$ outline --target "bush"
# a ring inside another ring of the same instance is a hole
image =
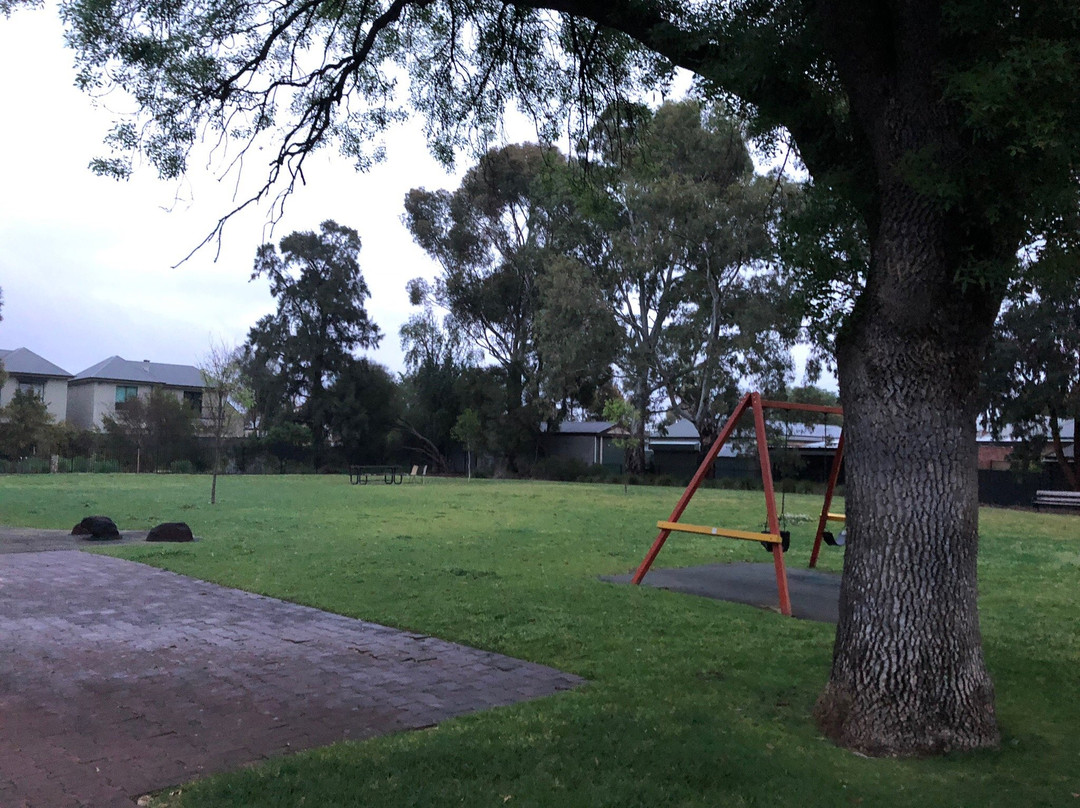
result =
[[[187,459],[179,459],[172,461],[169,465],[169,472],[176,474],[193,474],[195,471],[195,467],[192,461]]]
[[[531,475],[533,479],[567,482],[591,479],[592,475],[589,465],[579,460],[571,458],[549,457],[540,460],[533,464],[531,471]]]
[[[680,478],[674,475],[657,475],[653,477],[653,484],[658,486],[677,487],[685,488],[689,481],[689,480]]]
[[[712,480],[706,481],[703,487],[739,491],[758,490],[762,490],[762,486],[760,480],[752,477],[725,477]]]
[[[247,459],[243,469],[243,473],[259,475],[277,473],[279,469],[279,463],[274,459],[266,455],[258,455]]]

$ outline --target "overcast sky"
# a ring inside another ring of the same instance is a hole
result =
[[[28,348],[74,374],[116,353],[126,359],[195,364],[207,351],[211,337],[239,344],[257,319],[274,308],[265,280],[249,281],[255,249],[267,239],[276,242],[293,230],[312,230],[328,218],[358,230],[363,241],[360,264],[373,294],[367,307],[385,335],[380,349],[368,354],[395,370],[403,369],[397,331],[410,312],[404,283],[418,274],[433,278],[438,268],[412,240],[401,219],[403,197],[411,187],[456,187],[458,177],[450,176],[428,155],[418,126],[392,131],[386,138],[388,161],[366,174],[358,174],[347,159],[337,158],[331,148],[312,158],[306,169],[308,184],[293,196],[271,239],[265,231],[267,208],[243,213],[228,226],[218,262],[209,248],[175,269],[171,268],[209,233],[218,217],[231,208],[232,185],[198,169],[182,184],[160,181],[148,166],[127,183],[93,176],[86,165],[104,151],[100,142],[113,117],[74,87],[73,53],[63,47],[62,29],[54,11],[20,11],[0,24],[0,104],[6,122],[0,129],[0,152],[4,160],[0,198],[0,287],[3,291],[0,349]],[[261,167],[249,159],[250,180],[262,180]]]
[[[0,104],[6,124],[0,128],[0,152],[4,159],[0,197],[0,286],[3,296],[0,349],[28,348],[74,374],[114,354],[131,359],[197,365],[212,340],[240,345],[257,319],[275,308],[265,280],[248,281],[256,248],[296,230],[315,230],[327,218],[358,230],[363,243],[359,262],[372,293],[366,307],[385,335],[380,348],[367,354],[397,372],[404,369],[397,331],[411,313],[404,284],[415,276],[434,277],[439,269],[413,241],[401,220],[403,196],[413,187],[454,188],[471,159],[466,155],[451,176],[429,155],[418,123],[386,133],[387,160],[363,175],[330,147],[311,157],[305,168],[307,184],[295,193],[272,234],[267,231],[268,207],[247,210],[227,225],[219,256],[206,247],[177,268],[172,268],[211,231],[218,218],[233,207],[233,177],[221,182],[200,163],[193,163],[183,183],[160,181],[149,166],[124,183],[92,175],[88,161],[105,153],[101,140],[113,121],[107,101],[96,104],[74,87],[73,53],[63,47],[63,30],[52,8],[18,12],[0,23]],[[246,179],[260,183],[266,176],[255,155],[249,155]],[[511,128],[515,140],[533,139],[532,128],[522,122]],[[800,366],[807,352],[797,350]],[[831,376],[822,382],[834,388]]]

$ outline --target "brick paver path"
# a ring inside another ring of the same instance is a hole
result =
[[[452,716],[541,696],[580,685],[581,679],[550,668],[199,581],[124,560],[71,551],[0,555],[0,806],[130,808],[138,795],[267,757],[338,741],[427,726]]]

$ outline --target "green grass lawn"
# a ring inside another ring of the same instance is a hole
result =
[[[994,679],[1003,741],[1000,751],[925,760],[871,760],[837,749],[819,736],[809,715],[829,672],[833,627],[791,619],[753,608],[656,590],[601,583],[596,576],[629,571],[639,562],[680,493],[675,489],[521,482],[427,480],[427,485],[350,486],[344,477],[230,477],[219,480],[218,505],[209,506],[207,477],[45,475],[0,478],[0,524],[68,529],[86,514],[106,513],[123,529],[147,528],[161,521],[185,520],[204,541],[192,545],[116,547],[113,554],[206,579],[551,665],[587,677],[591,683],[575,692],[448,721],[434,729],[319,749],[185,786],[162,801],[169,806],[577,806],[1080,806],[1080,517],[990,509],[982,511],[981,608],[985,650]],[[686,521],[758,530],[765,515],[761,493],[706,490],[696,495]],[[656,562],[666,567],[734,560],[769,560],[757,544],[677,533]],[[806,564],[820,498],[787,495],[787,511],[812,517],[794,528],[789,564]],[[839,570],[842,551],[825,548],[822,567]]]

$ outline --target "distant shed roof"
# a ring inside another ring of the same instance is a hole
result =
[[[621,437],[629,434],[624,428],[613,422],[607,421],[562,421],[549,430],[546,422],[540,425],[541,431],[553,435],[591,435],[595,436],[602,435],[608,437]]]
[[[601,434],[616,425],[613,422],[605,421],[582,421],[576,422],[568,421],[564,421],[558,424],[557,433],[566,434]]]
[[[18,348],[12,350],[0,349],[0,362],[8,373],[69,378],[73,375],[26,348]]]
[[[699,433],[693,422],[685,418],[680,418],[672,423],[660,426],[650,434],[653,439],[682,440],[698,441]]]
[[[88,381],[117,381],[165,385],[175,387],[201,388],[205,386],[201,371],[195,366],[126,360],[119,356],[112,356],[82,371],[74,376],[72,383]]]

